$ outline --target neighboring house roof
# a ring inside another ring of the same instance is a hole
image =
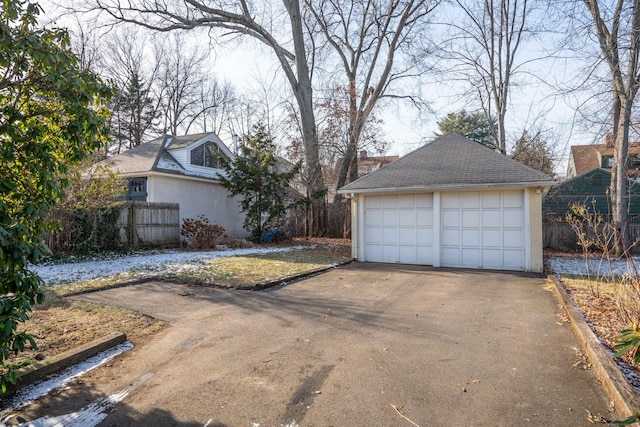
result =
[[[571,146],[570,159],[571,157],[570,164],[572,161],[572,167],[570,167],[575,175],[574,176],[580,175],[588,171],[601,166],[601,162],[598,150],[595,145],[579,145],[575,146]]]
[[[603,159],[613,158],[614,152],[612,137],[613,136],[609,135],[606,142],[602,144],[580,145],[575,145],[571,146],[568,168],[567,169],[567,178],[573,178],[595,168],[608,166],[603,163]],[[628,153],[629,157],[634,158],[640,157],[640,141],[629,142]],[[628,176],[637,176],[636,167],[629,168]]]
[[[378,169],[398,159],[400,156],[369,156],[367,151],[361,151],[357,162],[358,168],[358,176],[361,177]]]
[[[508,157],[457,134],[449,133],[435,139],[426,145],[387,165],[341,188],[339,192],[344,194],[353,192],[431,190],[456,188],[499,186],[534,186],[549,187],[555,182],[550,176],[522,164]]]
[[[609,215],[611,211],[611,203],[608,191],[611,181],[611,171],[597,167],[577,176],[554,185],[544,197],[543,202],[543,214],[564,215],[572,211],[571,207],[575,204],[586,205],[592,213]],[[640,184],[629,179],[629,214],[640,214]]]
[[[144,143],[114,157],[102,161],[108,163],[113,170],[128,176],[141,175],[152,171],[203,178],[217,179],[219,170],[210,168],[192,167],[187,163],[188,153],[190,149],[208,141],[215,142],[230,159],[233,155],[225,144],[213,133],[202,133],[192,135],[178,136],[164,135]],[[182,158],[184,162],[181,163],[177,158]]]

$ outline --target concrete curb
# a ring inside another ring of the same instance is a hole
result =
[[[603,346],[569,296],[557,277],[549,274],[548,281],[554,284],[553,288],[562,308],[570,320],[572,328],[583,348],[601,384],[611,400],[618,415],[625,419],[640,411],[640,396],[619,368],[611,356],[608,350]],[[632,426],[639,426],[635,422]]]
[[[89,289],[68,293],[63,295],[64,298],[77,296],[107,290],[125,287],[152,282],[162,282],[180,284],[192,286],[198,286],[238,290],[260,291],[286,283],[303,279],[329,270],[335,268],[349,264],[356,260],[351,258],[350,260],[327,267],[323,267],[313,270],[294,275],[282,277],[274,280],[266,281],[253,285],[233,287],[232,288],[209,283],[192,280],[182,280],[166,278],[162,276],[151,276],[135,279],[98,288]]]
[[[51,374],[87,359],[118,344],[123,343],[126,339],[126,334],[117,332],[106,336],[57,355],[43,361],[37,362],[23,368],[17,370],[19,378],[15,385],[9,384],[7,392],[1,397],[7,397],[12,395],[21,388],[31,384]]]
[[[322,267],[318,269],[314,270],[273,280],[259,283],[249,288],[249,290],[260,291],[286,283],[299,280],[322,273],[329,270],[342,266],[347,265],[355,261],[355,259],[351,259],[351,260],[336,264],[332,266],[328,267]]]

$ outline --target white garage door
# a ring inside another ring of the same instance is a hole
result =
[[[365,218],[364,247],[364,260],[372,262],[400,263],[409,264],[433,265],[433,194],[411,194],[409,195],[379,196],[366,196],[364,203]]]
[[[515,270],[524,270],[525,220],[524,197],[523,191],[491,191],[483,192],[441,193],[441,266]]]

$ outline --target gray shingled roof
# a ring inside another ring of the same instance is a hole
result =
[[[169,147],[166,149],[171,150],[181,148],[183,148],[211,134],[209,133],[199,133],[201,134],[196,134],[176,136],[171,137],[171,141]]]
[[[186,147],[195,142],[210,135],[210,133],[200,133],[202,134],[187,135],[175,137],[168,135],[161,136],[101,162],[102,163],[108,163],[113,171],[128,175],[139,174],[141,175],[153,171],[218,180],[217,173],[202,173],[186,170],[170,153],[170,149]],[[169,139],[169,147],[164,147]]]
[[[511,185],[522,186],[551,186],[554,182],[553,178],[466,138],[457,134],[449,133],[435,139],[426,145],[387,165],[341,188],[339,193],[400,190],[434,190],[438,189]]]
[[[147,142],[139,145],[125,152],[121,153],[105,161],[110,163],[113,170],[126,174],[130,173],[145,172],[152,171],[165,140],[166,136],[162,136]]]

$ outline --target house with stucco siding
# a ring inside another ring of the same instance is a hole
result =
[[[164,135],[136,147],[107,160],[113,170],[128,181],[126,199],[130,201],[142,201],[156,203],[179,203],[180,224],[186,218],[195,218],[203,214],[210,222],[223,226],[229,235],[236,237],[246,237],[246,232],[243,228],[244,215],[241,211],[237,199],[228,197],[228,191],[220,185],[219,177],[223,170],[219,168],[218,161],[214,153],[232,159],[234,155],[215,133],[203,133],[191,135],[179,136]]]

